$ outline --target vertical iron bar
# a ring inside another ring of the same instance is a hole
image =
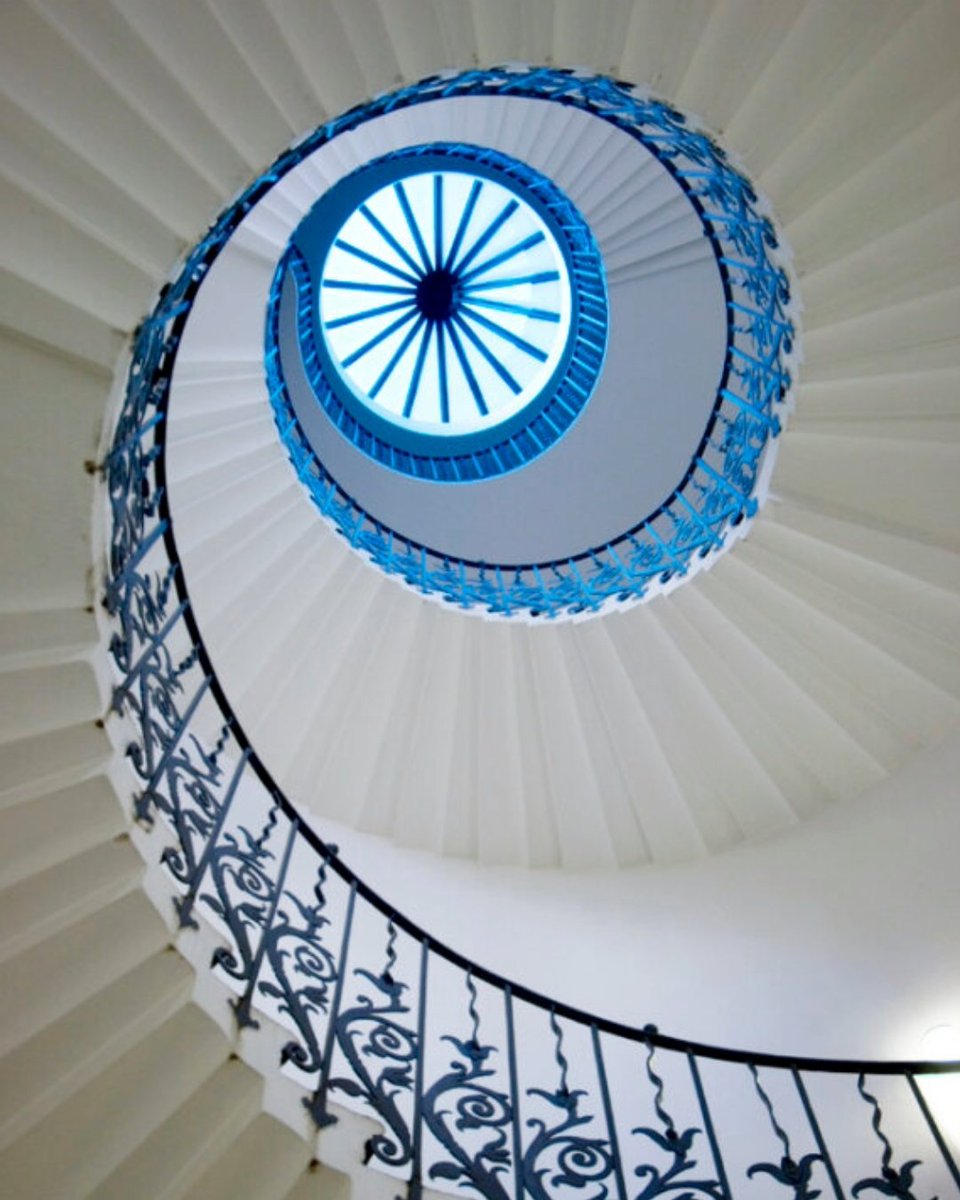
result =
[[[207,842],[195,869],[193,879],[189,885],[185,896],[174,900],[181,928],[188,926],[196,928],[198,924],[191,915],[199,887],[212,853],[229,813],[244,768],[252,751],[246,747],[241,755]]]
[[[211,683],[211,675],[205,675],[178,724],[170,740],[164,749],[158,762],[144,788],[144,796],[149,795],[157,786],[161,777],[190,722],[195,712]]]
[[[151,530],[138,544],[136,548],[110,578],[106,586],[108,600],[113,598],[120,592],[120,584],[131,577],[137,564],[143,560],[148,552],[165,532],[169,524],[165,519],[158,522]]]
[[[345,977],[356,895],[357,885],[355,880],[351,883],[340,949],[337,978],[325,1038],[320,1076],[317,1088],[312,1097],[305,1099],[304,1103],[313,1116],[318,1128],[323,1128],[337,1120],[326,1112],[326,1100],[330,1074],[336,1023],[340,1008]]]
[[[512,1106],[512,1125],[516,1200],[523,1200],[522,1145],[520,1123],[519,1094],[512,991],[509,984],[505,984],[503,990],[505,1002],[508,1061]]]
[[[625,1181],[624,1176],[607,1077],[599,1036],[596,1024],[591,1024],[591,1034],[603,1105],[614,1163],[619,1200],[627,1200]]]
[[[913,1073],[907,1072],[906,1077],[916,1101],[926,1121],[934,1139],[958,1188],[960,1188],[960,1171],[948,1148],[939,1128],[916,1082]]]
[[[421,1163],[422,1155],[422,1125],[421,1116],[425,1052],[425,1032],[427,997],[427,973],[429,953],[429,938],[424,938],[421,944],[421,956],[419,984],[417,1034],[417,1058],[414,1089],[414,1108],[412,1122],[412,1173],[408,1192],[409,1200],[420,1200],[422,1193]]]
[[[159,631],[153,638],[123,680],[114,689],[112,694],[111,705],[115,712],[121,712],[120,705],[123,698],[130,689],[134,680],[141,672],[150,655],[154,653],[176,623],[186,610],[187,601],[180,603]]]
[[[704,1127],[710,1143],[721,1189],[726,1200],[732,1200],[727,1178],[711,1117],[697,1063],[693,1052],[687,1051],[687,1057],[704,1122]]]
[[[837,1200],[844,1200],[842,1188],[824,1139],[820,1126],[815,1114],[805,1086],[798,1070],[794,1067],[791,1072],[808,1120]]]
[[[276,885],[269,909],[251,966],[250,978],[244,993],[239,1002],[234,1005],[237,1022],[241,1027],[248,1026],[258,1029],[259,1025],[250,1015],[253,996],[263,959],[266,939],[274,921],[285,881],[291,855],[299,825],[298,819],[294,818],[291,822],[286,844],[277,876]]]

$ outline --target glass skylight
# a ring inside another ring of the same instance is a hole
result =
[[[550,226],[517,191],[464,165],[464,169],[415,171],[372,192],[346,217],[332,240],[322,269],[319,304],[320,325],[332,363],[357,399],[382,418],[407,430],[432,436],[458,436],[495,427],[515,416],[542,393],[565,355],[571,334],[571,284],[564,255]]]

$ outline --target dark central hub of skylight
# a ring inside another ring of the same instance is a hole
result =
[[[416,304],[421,314],[429,320],[442,322],[450,320],[458,308],[459,292],[456,276],[443,266],[429,272],[420,279],[416,289]]]

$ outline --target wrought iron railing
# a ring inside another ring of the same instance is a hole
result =
[[[305,822],[278,789],[239,726],[203,645],[177,554],[165,487],[164,434],[172,366],[190,301],[229,229],[216,224],[135,335],[128,384],[105,469],[111,524],[105,602],[111,621],[115,721],[136,779],[131,815],[157,831],[164,844],[161,856],[183,934],[204,920],[220,941],[209,967],[229,989],[240,1028],[271,1019],[289,1032],[276,1067],[304,1087],[304,1103],[318,1128],[337,1119],[330,1102],[367,1113],[382,1127],[366,1144],[369,1162],[405,1181],[409,1198],[432,1186],[493,1200],[649,1200],[663,1196],[717,1200],[766,1195],[923,1198],[960,1193],[960,1173],[924,1090],[930,1075],[960,1070],[960,1064],[841,1062],[744,1053],[665,1036],[651,1026],[632,1028],[557,1003],[469,961],[390,908]],[[240,210],[256,201],[255,189],[239,201]]]

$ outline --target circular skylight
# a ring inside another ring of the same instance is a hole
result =
[[[268,291],[264,371],[279,433],[294,468],[323,514],[359,552],[419,591],[473,610],[522,619],[576,617],[657,596],[709,564],[746,530],[766,492],[798,353],[788,256],[764,201],[708,135],[674,109],[617,81],[566,70],[496,68],[428,79],[350,111],[295,147],[263,179],[271,199],[261,238],[274,238],[279,220],[288,234]]]
[[[571,330],[571,287],[563,251],[543,218],[512,187],[468,169],[418,172],[381,187],[350,213],[336,234],[323,267],[319,299],[321,329],[333,363],[361,400],[380,416],[407,428],[442,438],[494,427],[525,409],[552,377],[566,349]]]
[[[435,482],[462,483],[497,477],[527,465],[564,436],[589,400],[603,364],[607,340],[607,293],[600,252],[583,217],[558,186],[526,164],[497,151],[458,143],[432,143],[391,152],[346,176],[325,193],[296,230],[277,278],[294,280],[296,337],[313,396],[342,436],[369,458],[401,474]],[[278,353],[286,341],[278,332]]]

